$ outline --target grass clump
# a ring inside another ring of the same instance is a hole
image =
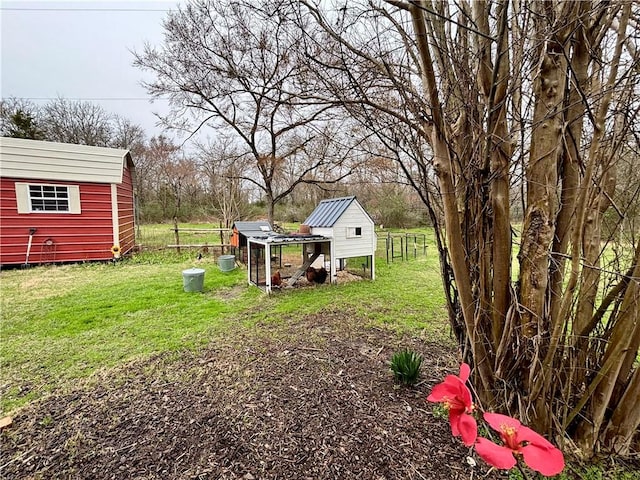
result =
[[[398,382],[405,385],[414,385],[418,379],[422,362],[422,356],[412,351],[407,349],[395,353],[392,358],[390,367],[394,375],[394,379]]]

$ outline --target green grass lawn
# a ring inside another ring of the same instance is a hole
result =
[[[48,393],[63,388],[99,369],[107,369],[134,359],[158,353],[197,348],[215,340],[217,334],[230,328],[252,328],[259,322],[288,322],[308,313],[339,309],[352,312],[376,325],[402,330],[410,330],[440,342],[449,342],[449,332],[437,260],[432,250],[426,257],[388,264],[382,259],[377,259],[377,280],[281,291],[269,296],[247,283],[246,270],[239,268],[227,273],[221,272],[211,255],[196,263],[194,252],[144,252],[118,262],[39,267],[4,271],[0,275],[0,286],[2,290],[0,330],[0,406],[4,414]],[[181,271],[194,266],[205,269],[204,291],[200,294],[183,292]]]

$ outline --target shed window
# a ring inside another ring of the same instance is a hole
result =
[[[18,213],[67,213],[76,214],[81,213],[80,208],[79,187],[75,185],[38,184],[15,183]]]
[[[347,238],[355,238],[362,237],[362,227],[347,227]]]
[[[69,212],[69,195],[67,186],[51,185],[29,185],[29,193],[31,208],[32,211],[44,211],[65,212]]]

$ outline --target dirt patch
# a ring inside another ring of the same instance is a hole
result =
[[[441,346],[362,325],[346,312],[325,312],[295,323],[272,323],[260,325],[253,331],[240,330],[197,353],[168,354],[99,375],[75,391],[55,396],[23,409],[14,419],[14,425],[2,433],[1,478],[140,479],[388,479],[468,479],[486,475],[487,469],[478,458],[475,468],[468,464],[469,449],[452,439],[447,420],[436,415],[425,399],[432,386],[457,367],[453,353]],[[424,354],[422,381],[415,388],[401,388],[393,383],[388,365],[393,352],[407,346]],[[483,478],[500,478],[494,471]]]
[[[360,281],[364,279],[361,275],[356,275],[345,270],[342,270],[337,272],[337,283],[349,283],[355,281]]]

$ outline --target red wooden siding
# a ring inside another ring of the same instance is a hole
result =
[[[111,184],[79,183],[81,214],[55,213],[40,213],[18,214],[14,182],[57,184],[62,185],[72,185],[77,183],[71,182],[39,181],[35,179],[15,179],[1,178],[0,185],[0,265],[25,263],[30,229],[35,228],[29,259],[29,263],[39,263],[105,260],[112,258],[113,232],[111,190]]]
[[[123,179],[122,183],[117,185],[117,193],[119,236],[119,244],[123,253],[129,252],[135,245],[135,224],[134,201],[133,184],[132,171],[130,167],[126,166],[123,171]]]
[[[237,228],[233,227],[232,235],[230,241],[230,245],[234,247],[240,247],[240,234]]]

